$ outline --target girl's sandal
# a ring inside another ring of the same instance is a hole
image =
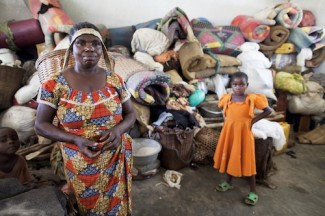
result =
[[[256,204],[258,200],[258,195],[252,192],[250,192],[247,196],[246,198],[245,196],[245,203],[252,206],[256,205]]]
[[[233,186],[226,182],[223,182],[219,184],[218,185],[216,188],[217,191],[221,192],[225,192],[231,189],[233,189]]]

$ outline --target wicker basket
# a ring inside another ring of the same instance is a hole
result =
[[[6,109],[12,106],[13,99],[14,95],[19,88],[21,87],[23,78],[25,73],[25,70],[21,68],[15,67],[0,65],[0,109]]]
[[[39,78],[41,83],[43,83],[49,78],[51,74],[61,72],[63,68],[64,58],[66,50],[67,49],[62,49],[58,50],[54,50],[50,52],[45,54],[38,58],[35,64],[35,66],[37,70]],[[70,51],[68,66],[69,67],[75,64],[75,61],[73,56]],[[103,56],[102,56],[98,63],[100,67],[106,68],[105,62]]]
[[[189,165],[193,158],[194,150],[194,145],[193,141],[194,133],[194,129],[189,130],[174,132],[159,132],[159,141],[162,146],[162,149],[159,156],[161,161],[161,165],[167,169],[176,170],[180,169]]]

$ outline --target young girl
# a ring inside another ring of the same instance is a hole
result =
[[[227,179],[218,185],[216,189],[219,191],[224,192],[233,188],[232,183],[232,177],[249,177],[250,192],[245,199],[245,204],[254,205],[258,202],[258,196],[256,193],[256,186],[255,177],[256,173],[254,137],[251,131],[252,124],[269,115],[271,111],[265,96],[258,94],[245,94],[245,91],[248,85],[248,76],[242,72],[237,72],[232,75],[230,82],[233,92],[232,94],[226,94],[219,100],[218,107],[223,108],[224,120],[224,125],[221,132],[214,157],[214,168],[219,169],[220,174],[221,173],[227,172]],[[256,108],[264,111],[260,114],[254,117],[254,110]]]
[[[28,170],[26,162],[24,158],[16,153],[20,146],[20,142],[17,133],[14,129],[6,127],[0,127],[0,178],[7,178],[11,177],[18,178],[22,184],[29,183],[32,179],[32,177]]]

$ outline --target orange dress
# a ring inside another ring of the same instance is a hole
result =
[[[251,122],[254,116],[254,109],[265,109],[268,105],[268,101],[264,95],[256,94],[248,94],[244,102],[231,102],[231,94],[226,94],[219,100],[218,107],[223,108],[224,116],[225,116],[224,125],[222,129],[214,156],[214,168],[219,169],[220,174],[225,172],[232,176],[238,177],[245,176],[251,176],[256,174],[255,153],[255,147],[254,138],[251,129]]]

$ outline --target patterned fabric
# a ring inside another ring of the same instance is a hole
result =
[[[63,142],[60,146],[64,161],[66,178],[77,199],[78,204],[81,215],[131,215],[131,180],[132,152],[132,139],[126,132],[122,137],[121,145],[117,149],[103,151],[98,157],[91,159],[81,153],[76,145]],[[68,132],[96,141],[108,129],[119,123],[122,119],[122,103],[129,99],[130,95],[126,89],[122,79],[119,76],[107,71],[107,81],[105,86],[97,91],[91,92],[85,92],[70,88],[64,77],[59,73],[53,74],[51,79],[42,84],[38,97],[38,102],[47,104],[57,110],[57,117],[59,120],[59,127]]]
[[[300,23],[303,17],[303,13],[302,9],[290,2],[286,3],[284,3],[279,5],[274,9],[276,14],[277,14],[276,18],[275,18],[277,22],[287,28],[292,29],[297,27]]]
[[[244,37],[239,28],[234,26],[222,26],[214,27],[210,22],[206,21],[202,21],[198,19],[193,19],[191,22],[193,29],[194,34],[200,42],[204,50],[208,50],[216,54],[223,54],[227,55],[236,56],[241,52],[235,49],[240,45],[245,42]]]
[[[171,81],[169,76],[163,72],[155,71],[142,71],[132,75],[127,81],[126,84],[127,88],[130,92],[135,100],[140,103],[146,105],[165,105],[165,103],[169,97],[170,93],[170,89],[168,85]]]
[[[193,33],[189,20],[186,14],[181,8],[177,7],[175,7],[164,16],[161,20],[157,28],[158,31],[160,31],[166,35],[169,41],[169,46],[173,44],[175,41],[179,40],[183,40],[192,41],[196,40]]]
[[[231,25],[239,27],[242,32],[244,36],[248,41],[253,42],[259,43],[266,39],[270,32],[270,26],[275,24],[275,20],[263,19],[258,19],[250,16],[242,15],[238,15],[232,20]]]

